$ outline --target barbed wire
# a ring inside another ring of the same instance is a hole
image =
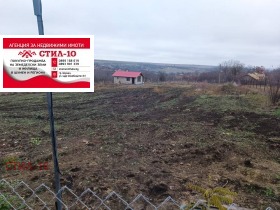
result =
[[[82,192],[79,196],[66,186],[62,187],[56,195],[47,185],[43,184],[39,185],[37,188],[33,189],[23,181],[12,183],[4,179],[0,179],[0,210],[23,210],[27,209],[34,210],[49,210],[56,209],[55,204],[56,201],[61,202],[62,209],[69,210],[78,210],[82,209],[95,210],[184,210],[188,207],[184,204],[180,204],[176,200],[169,196],[162,202],[158,205],[153,204],[150,199],[142,194],[137,195],[131,202],[127,202],[121,195],[115,192],[110,192],[104,199],[99,196],[89,188]],[[199,200],[188,209],[193,210],[198,208],[195,207],[206,206],[204,200]],[[228,210],[237,210],[239,209],[235,203],[227,207]],[[57,196],[60,192],[62,196],[62,200]],[[273,210],[270,206],[265,210]]]

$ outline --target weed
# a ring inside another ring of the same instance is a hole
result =
[[[237,197],[237,193],[233,192],[227,188],[222,187],[208,188],[209,189],[194,185],[189,185],[188,187],[193,190],[198,192],[202,194],[206,202],[206,204],[208,208],[212,206],[216,207],[220,210],[225,210],[227,209],[223,206],[223,202],[225,204],[229,204],[233,203],[233,199],[236,195]]]
[[[13,208],[14,207],[16,207],[17,210],[25,209],[26,207],[26,205],[24,204],[22,204],[22,200],[18,197],[16,196],[3,193],[3,194],[0,195],[0,210],[9,210]]]
[[[264,191],[264,194],[268,197],[274,197],[275,195],[274,190],[273,189],[269,187],[270,188],[266,188]]]
[[[42,141],[41,138],[35,137],[37,138],[31,138],[30,142],[31,142],[32,145],[36,145],[36,146],[40,145]]]
[[[20,162],[20,158],[16,156],[8,156],[4,158],[0,161],[0,165],[6,165],[7,163],[14,162]]]

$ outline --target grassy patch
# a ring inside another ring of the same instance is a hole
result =
[[[28,206],[25,205],[21,203],[24,202],[20,199],[19,198],[19,197],[7,194],[3,193],[5,194],[0,195],[0,210],[8,210],[12,209],[12,206],[19,210],[24,209]]]
[[[16,156],[8,156],[3,158],[2,158],[0,162],[2,166],[3,165],[6,165],[7,163],[16,162],[20,162],[20,158]]]
[[[280,108],[279,108],[275,111],[275,115],[279,117],[280,117]]]
[[[159,107],[162,108],[167,109],[171,108],[177,104],[178,103],[178,99],[176,98],[160,103]]]
[[[268,197],[270,197],[274,198],[275,197],[275,193],[273,189],[269,187],[267,188],[262,192]]]
[[[0,210],[8,210],[13,209],[15,208],[19,210],[24,209],[27,207],[19,197],[12,192],[11,191],[10,186],[3,182],[0,182],[0,188],[1,192],[0,199]],[[18,179],[8,183],[13,187],[14,189],[19,183]]]
[[[220,135],[223,136],[228,137],[226,138],[231,138],[233,140],[238,141],[242,141],[247,139],[254,140],[255,136],[256,137],[255,133],[248,131],[241,131],[239,130],[235,131],[228,129],[221,129],[220,131]]]
[[[206,95],[202,95],[196,99],[193,103],[193,106],[197,106],[205,110],[210,110],[215,111],[221,113],[228,111],[249,111],[251,107],[250,103],[241,96],[214,96]]]

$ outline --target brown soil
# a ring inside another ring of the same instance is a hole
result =
[[[194,87],[144,85],[144,87],[130,87],[122,86],[115,88],[98,88],[95,93],[63,94],[54,94],[54,111],[56,119],[60,169],[62,173],[61,179],[62,185],[66,185],[78,194],[89,188],[97,192],[101,197],[106,195],[111,191],[115,191],[123,195],[129,202],[140,192],[157,204],[170,195],[179,202],[194,200],[201,196],[187,188],[188,183],[192,183],[205,187],[226,186],[238,193],[235,203],[248,208],[263,209],[268,206],[280,209],[280,118],[271,114],[242,110],[216,111],[197,106],[195,102],[201,93],[193,94]],[[1,118],[0,129],[1,135],[0,140],[2,161],[9,156],[17,156],[21,161],[42,162],[47,161],[51,167],[48,171],[7,171],[2,163],[1,177],[10,180],[22,180],[33,186],[43,183],[53,187],[52,160],[47,108],[44,94],[25,94],[0,95],[1,102],[0,106]],[[39,145],[30,144],[30,139],[37,137],[42,140]]]

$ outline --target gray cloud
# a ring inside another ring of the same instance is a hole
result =
[[[104,0],[100,1],[86,0],[75,1],[71,0],[42,0],[45,34],[66,34],[72,35],[95,34],[95,59],[107,59],[150,62],[205,64],[216,65],[225,60],[232,59],[237,59],[248,65],[263,65],[267,67],[280,66],[280,29],[278,22],[280,18],[280,0],[198,0],[194,1],[186,0]],[[0,34],[13,34],[18,35],[37,34],[36,18],[33,14],[33,8],[32,1],[10,0],[1,2],[0,25]]]

